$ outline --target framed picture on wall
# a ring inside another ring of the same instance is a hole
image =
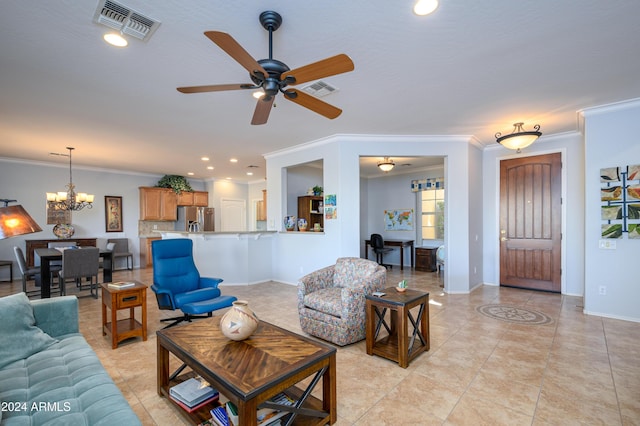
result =
[[[46,208],[47,224],[71,224],[71,211],[67,210],[57,210],[49,207],[47,202]]]
[[[122,196],[105,196],[105,224],[106,232],[123,232],[122,209]]]

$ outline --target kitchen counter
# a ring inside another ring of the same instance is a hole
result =
[[[217,232],[154,231],[164,239],[183,238],[190,238],[193,242],[194,260],[201,276],[220,277],[225,281],[220,285],[245,285],[258,283],[271,280],[273,276],[272,265],[272,255],[276,231]]]
[[[204,238],[212,236],[237,235],[248,235],[269,234],[276,234],[278,231],[227,231],[223,232],[213,231],[204,231],[196,232],[180,231],[158,230],[154,230],[153,233],[162,235],[163,236],[166,234],[174,234],[188,236],[201,236]]]

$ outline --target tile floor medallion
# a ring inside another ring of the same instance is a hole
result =
[[[487,304],[476,307],[476,311],[490,318],[517,324],[536,325],[543,325],[551,323],[553,320],[544,313],[511,305],[499,304]]]

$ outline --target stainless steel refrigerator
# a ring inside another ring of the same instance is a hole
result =
[[[178,219],[176,225],[176,230],[180,231],[195,232],[215,232],[215,217],[214,208],[208,207],[182,206],[178,208]]]

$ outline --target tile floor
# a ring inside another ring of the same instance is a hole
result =
[[[390,284],[406,278],[410,287],[430,292],[431,350],[421,355],[404,370],[386,359],[366,355],[364,341],[338,350],[338,425],[640,425],[640,324],[582,314],[581,298],[538,292],[485,286],[467,295],[448,295],[443,293],[439,277],[434,273],[423,273],[406,269],[403,273],[395,267],[387,276]],[[158,311],[153,294],[148,290],[149,338],[146,342],[136,339],[125,341],[114,351],[101,332],[101,300],[80,298],[81,330],[142,421],[146,425],[185,425],[182,418],[156,391],[156,346],[155,331],[163,326],[158,319],[169,316],[167,311]],[[260,318],[296,332],[300,332],[296,309],[296,287],[281,283],[268,282],[252,286],[223,287],[223,292],[247,300]],[[475,307],[489,303],[507,303],[543,312],[554,320],[548,325],[517,325],[488,318],[476,312]],[[114,280],[136,279],[151,284],[151,269],[114,272]],[[20,282],[0,285],[0,296],[19,291]]]

